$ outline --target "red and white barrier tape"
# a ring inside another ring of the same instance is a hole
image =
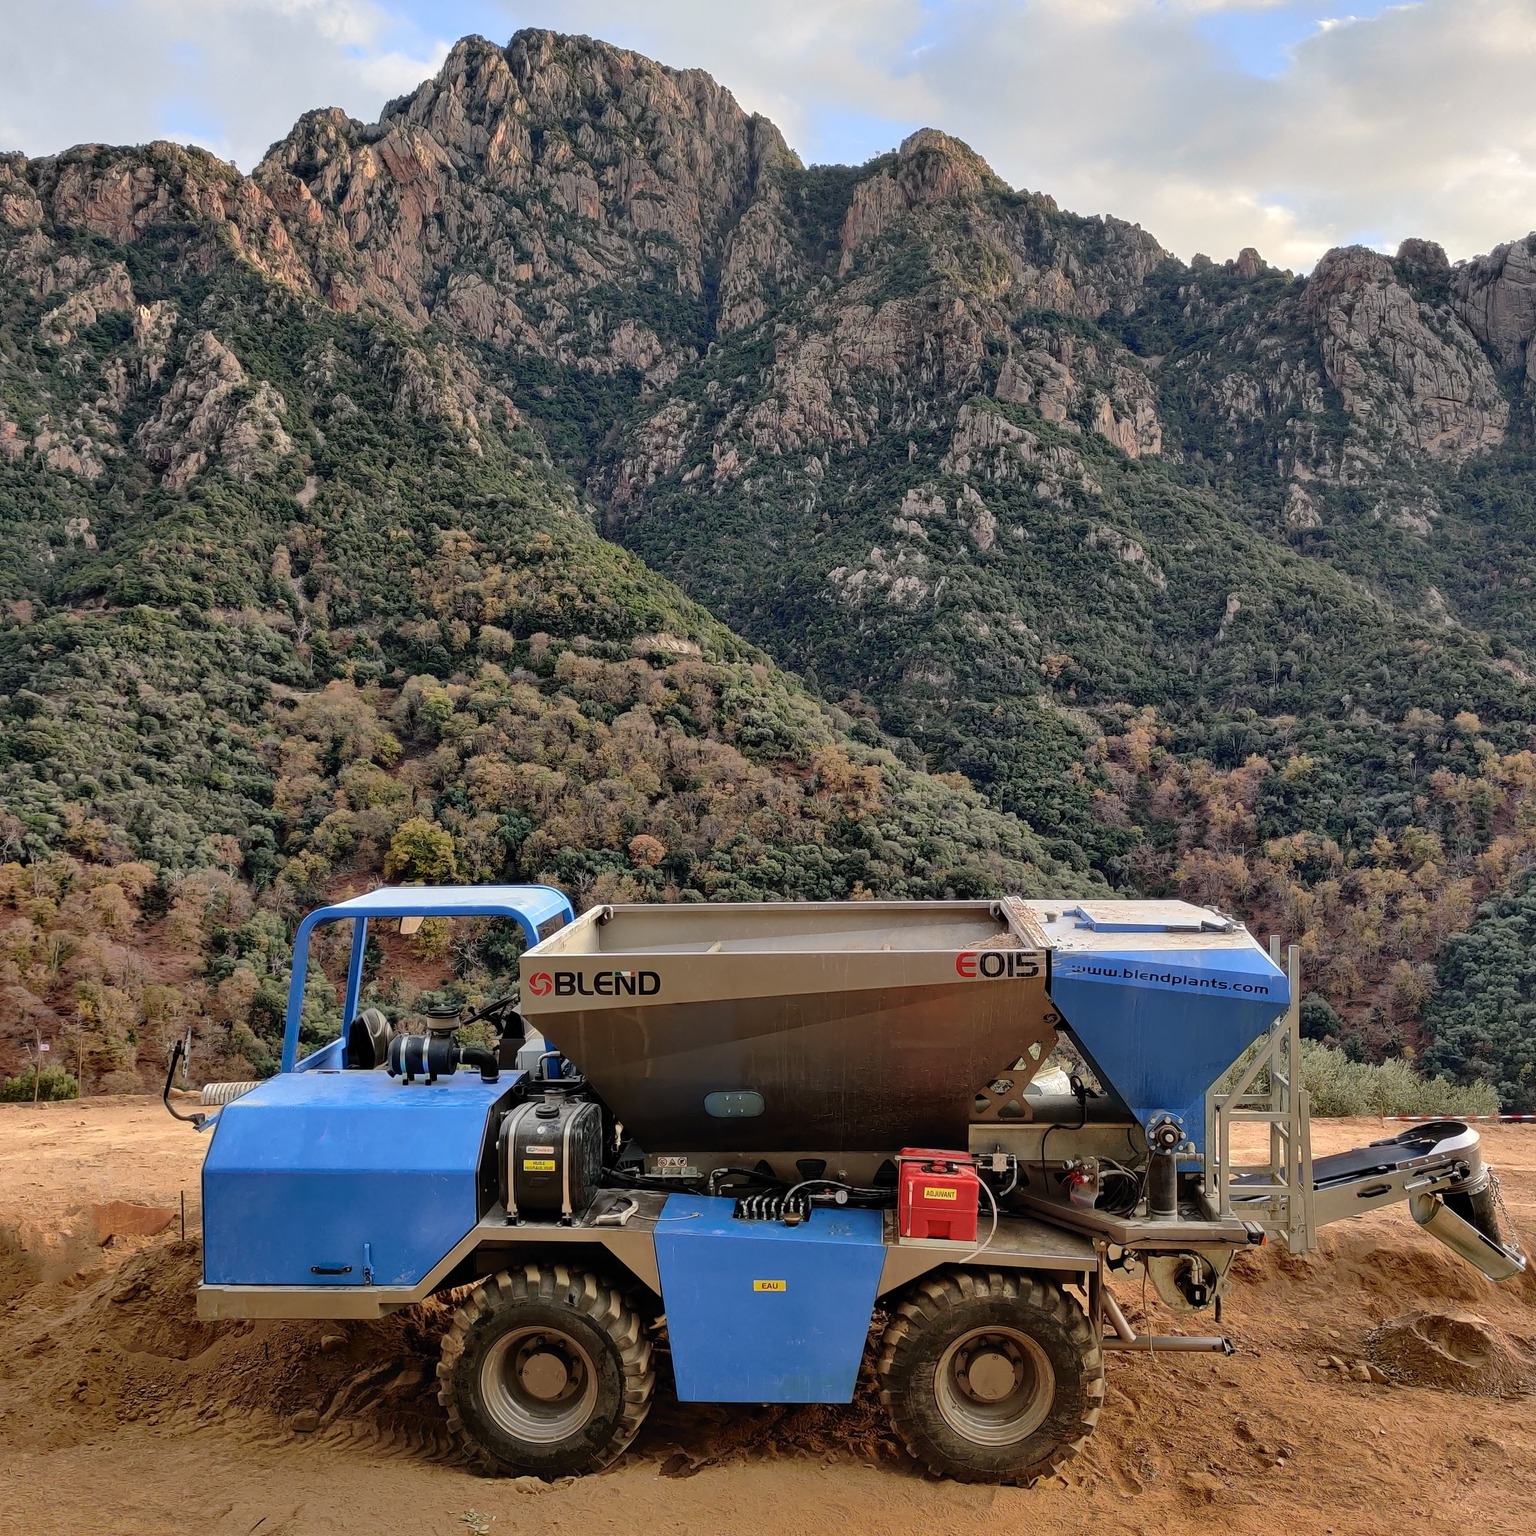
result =
[[[1513,1114],[1467,1115],[1448,1113],[1437,1115],[1422,1115],[1418,1116],[1398,1115],[1382,1116],[1382,1120],[1416,1123],[1426,1123],[1450,1119],[1466,1122],[1536,1123],[1536,1114]]]

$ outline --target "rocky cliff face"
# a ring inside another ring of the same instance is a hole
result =
[[[288,404],[268,382],[252,384],[236,356],[209,331],[200,331],[191,339],[184,362],[154,416],[135,433],[134,443],[151,466],[163,472],[163,482],[169,489],[182,489],[214,461],[235,479],[247,481],[270,474],[294,448],[281,420]]]
[[[1260,461],[1286,492],[1285,527],[1302,532],[1320,522],[1315,493],[1307,485],[1361,486],[1410,474],[1415,466],[1458,466],[1501,445],[1509,428],[1512,409],[1489,355],[1446,294],[1449,267],[1438,245],[1409,240],[1393,260],[1359,246],[1329,252],[1304,281],[1260,267],[1195,268],[1166,295],[1176,303],[1175,324],[1187,339],[1166,363],[1165,376],[1177,380],[1185,412],[1185,438],[1202,439],[1202,454],[1214,449]]]
[[[677,71],[589,40],[525,31],[503,49],[474,37],[457,44],[437,77],[390,107],[377,125],[361,125],[334,111],[307,115],[256,171],[254,180],[285,216],[307,252],[314,279],[339,309],[374,302],[416,323],[438,320],[481,342],[608,370],[633,368],[656,379],[668,377],[726,268],[737,287],[745,262],[761,273],[780,268],[767,211],[754,208],[763,184],[777,165],[796,163],[773,125],[742,112],[728,92],[699,71]],[[670,300],[659,324],[635,313],[658,307],[634,301],[642,287]],[[726,292],[726,306],[739,323],[741,302]]]
[[[666,473],[689,471],[706,451],[711,485],[755,461],[868,444],[903,417],[984,390],[1062,429],[1094,433],[1131,458],[1165,453],[1168,384],[1236,454],[1264,446],[1280,482],[1362,483],[1394,462],[1462,463],[1500,444],[1510,422],[1501,376],[1523,375],[1536,322],[1536,236],[1452,271],[1430,242],[1407,242],[1395,262],[1360,249],[1330,253],[1305,283],[1281,279],[1251,250],[1226,267],[1181,268],[1136,226],[1064,215],[1047,196],[1012,192],[968,147],[930,128],[856,174],[804,171],[770,122],[745,113],[714,80],[599,43],[532,29],[502,47],[471,37],[456,46],[436,77],[365,125],[332,110],[307,114],[248,179],[195,150],[84,148],[45,162],[0,158],[0,219],[17,234],[6,260],[72,292],[48,322],[59,345],[105,306],[130,304],[125,277],[54,274],[47,228],[78,228],[126,245],[169,237],[182,264],[202,270],[231,255],[277,285],[345,312],[373,307],[414,330],[434,324],[496,354],[544,359],[660,397],[597,488],[620,510]],[[770,354],[717,390],[705,413],[676,399],[679,378],[714,344],[751,337],[769,327]],[[1174,345],[1137,357],[1117,336],[1159,306],[1159,283],[1178,290]]]
[[[1448,308],[1436,309],[1418,299],[1400,282],[1394,263],[1374,252],[1354,247],[1328,253],[1311,275],[1300,301],[1301,316],[1316,330],[1326,378],[1339,393],[1344,408],[1359,431],[1358,462],[1371,463],[1371,443],[1415,449],[1430,458],[1459,462],[1502,442],[1510,413],[1487,357],[1472,334]]]
[[[1536,233],[1522,240],[1499,246],[1492,252],[1458,268],[1450,289],[1450,306],[1491,353],[1501,368],[1523,374],[1528,388],[1536,381],[1536,360],[1531,357],[1530,344],[1536,333]]]

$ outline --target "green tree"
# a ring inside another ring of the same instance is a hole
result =
[[[1432,1041],[1426,1056],[1427,1064],[1466,1080],[1483,1077],[1496,1085],[1505,1109],[1518,1113],[1536,1112],[1536,874],[1534,870],[1513,890],[1482,905],[1470,930],[1451,941],[1437,970],[1437,992],[1425,1014]]]
[[[411,883],[444,883],[453,880],[457,871],[453,838],[448,831],[423,817],[415,816],[403,823],[392,837],[384,865],[385,877]]]

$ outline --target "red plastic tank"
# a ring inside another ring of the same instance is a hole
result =
[[[953,1150],[906,1148],[898,1154],[898,1228],[902,1237],[939,1239],[974,1243],[978,1226],[979,1180],[971,1155]]]

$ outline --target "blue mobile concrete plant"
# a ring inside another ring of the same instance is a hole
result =
[[[663,1350],[682,1401],[848,1402],[870,1341],[893,1426],[917,1459],[947,1477],[1028,1482],[1074,1452],[1100,1416],[1106,1351],[1231,1348],[1220,1334],[1138,1336],[1113,1297],[1116,1276],[1149,1282],[1177,1314],[1216,1310],[1234,1256],[1271,1239],[1306,1252],[1321,1224],[1395,1203],[1494,1280],[1524,1269],[1472,1128],[1444,1120],[1336,1157],[1312,1159],[1300,1069],[1296,976],[1228,917],[1180,902],[998,901],[596,907],[579,918],[557,890],[522,887],[380,889],[309,914],[297,930],[281,1072],[259,1085],[214,1085],[204,1172],[205,1275],[197,1303],[202,1317],[371,1318],[445,1293],[458,1303],[438,1366],[441,1402],[468,1449],[489,1467],[549,1477],[598,1469],[621,1454],[645,1420]],[[523,936],[518,990],[467,1018],[448,1011],[402,1031],[361,1001],[368,926],[430,918],[508,920]],[[352,925],[340,1036],[301,1059],[299,1025],[315,929]],[[1031,1080],[1059,1041],[1082,1063],[1066,1093],[1039,1093]],[[1261,1149],[1239,1164],[1232,1131],[1256,1125]],[[469,1022],[492,1044],[460,1043]]]

